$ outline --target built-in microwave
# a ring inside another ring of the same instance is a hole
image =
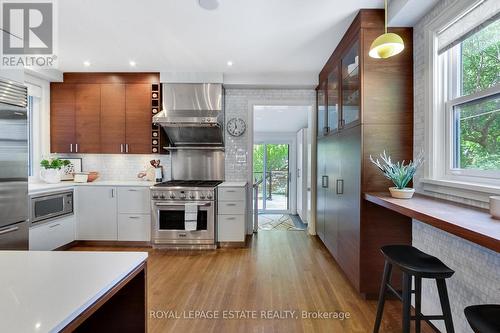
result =
[[[42,222],[46,222],[54,218],[73,214],[73,190],[69,191],[66,191],[54,193],[37,195],[30,197],[30,223],[34,224]]]

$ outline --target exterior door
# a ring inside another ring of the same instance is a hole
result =
[[[289,161],[290,145],[285,143],[265,143],[254,145],[253,160],[254,164],[253,168],[254,172],[254,177],[257,181],[262,179],[261,190],[259,190],[259,211],[269,213],[288,213],[290,210],[290,176]]]

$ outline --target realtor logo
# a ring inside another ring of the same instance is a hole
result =
[[[2,57],[1,66],[5,68],[22,67],[34,67],[55,68],[54,64],[56,57],[54,54],[54,10],[52,1],[47,1],[27,3],[28,2],[2,1]]]

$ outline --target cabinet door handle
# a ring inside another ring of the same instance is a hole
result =
[[[230,206],[236,206],[236,204],[232,203],[228,203],[225,205]]]
[[[336,184],[336,194],[344,194],[344,180],[342,179],[337,179]]]
[[[138,190],[134,189],[129,189],[128,191],[132,192],[136,192]]]
[[[328,176],[324,175],[323,177],[322,175],[322,187],[324,188],[328,188],[329,179]]]
[[[60,224],[59,223],[49,226],[49,228],[54,228],[60,226]]]
[[[123,153],[123,144],[120,144],[120,152]]]
[[[78,151],[78,144],[75,144],[76,150],[77,153]]]
[[[234,220],[237,218],[233,217],[230,217],[226,218],[226,220]]]
[[[113,189],[111,189],[111,198],[114,198],[115,196],[115,190]]]
[[[129,145],[127,144],[125,144],[125,152],[128,153],[129,151]]]
[[[70,151],[72,154],[73,150],[73,145],[71,142],[70,147]]]
[[[129,216],[129,219],[138,219],[141,217],[135,216]]]

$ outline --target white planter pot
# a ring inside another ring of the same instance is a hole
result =
[[[395,187],[390,187],[389,190],[393,198],[404,199],[411,199],[416,189],[410,188],[399,189]]]
[[[44,182],[48,183],[53,184],[61,182],[61,178],[62,174],[61,170],[57,169],[46,169],[42,168],[40,171],[40,177]]]

